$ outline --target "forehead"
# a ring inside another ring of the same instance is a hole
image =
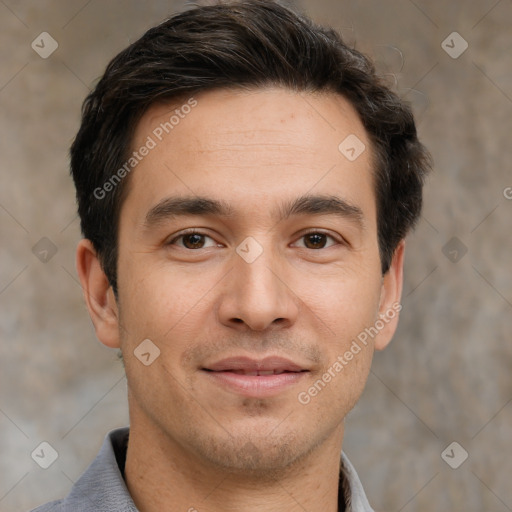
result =
[[[181,140],[180,133],[186,132],[186,137],[191,138],[198,148],[209,148],[231,143],[237,139],[252,137],[258,142],[277,145],[281,141],[288,145],[293,144],[292,135],[295,140],[298,152],[307,152],[324,146],[330,142],[329,134],[334,135],[335,142],[342,133],[358,135],[362,140],[367,139],[367,135],[357,112],[350,102],[339,94],[328,92],[297,92],[282,88],[268,87],[259,89],[219,89],[201,92],[192,96],[182,96],[169,102],[152,104],[139,121],[135,131],[134,142],[143,138],[149,134],[153,134],[158,142],[171,143],[170,134],[177,141]],[[212,134],[212,128],[215,133],[215,137],[204,137]],[[246,145],[243,149],[245,152],[250,148]],[[193,130],[189,129],[192,122]],[[333,149],[338,149],[337,143]]]
[[[278,88],[251,90],[219,90],[204,92],[167,103],[152,105],[142,117],[136,129],[132,143],[132,150],[136,151],[151,142],[152,149],[139,162],[131,175],[127,202],[133,201],[148,208],[171,191],[175,195],[214,195],[220,199],[230,199],[234,207],[246,205],[249,196],[255,201],[277,195],[301,196],[310,191],[332,193],[337,189],[346,196],[370,194],[373,200],[372,160],[369,140],[355,108],[342,96],[332,93],[300,93]],[[255,213],[262,215],[261,207]],[[353,202],[356,198],[345,197]]]

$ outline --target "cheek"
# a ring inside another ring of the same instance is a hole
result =
[[[323,394],[317,401],[319,405],[328,400],[338,404],[344,411],[353,406],[362,392],[370,369],[374,348],[374,340],[369,329],[377,322],[381,288],[380,272],[368,272],[367,273],[348,276],[335,282],[324,283],[325,285],[309,295],[304,301],[310,311],[310,317],[317,325],[313,327],[319,337],[318,341],[325,355],[325,365],[317,376],[320,381],[312,393]],[[319,392],[323,387],[328,388],[328,392]]]
[[[367,334],[367,329],[375,323],[378,309],[378,293],[364,295],[355,291],[350,293],[346,286],[338,290],[339,296],[333,297],[321,307],[318,302],[310,307],[314,313],[312,317],[318,320],[318,327],[314,328],[318,338],[317,342],[324,353],[324,364],[313,377],[309,388],[300,390],[298,397],[299,403],[307,405],[314,417],[313,410],[321,417],[325,417],[325,411],[331,411],[333,420],[341,421],[355,405],[363,392],[371,366],[374,350],[373,338]],[[324,334],[319,336],[317,331],[325,325]]]
[[[338,343],[344,343],[375,322],[378,317],[381,287],[381,276],[379,271],[372,271],[368,269],[362,272],[356,271],[344,272],[321,279],[316,275],[303,280],[303,285],[297,294],[316,317],[324,322],[331,339]]]
[[[125,274],[130,276],[123,291],[123,299],[120,310],[120,322],[122,326],[122,347],[126,372],[134,407],[142,409],[157,422],[168,421],[169,409],[180,410],[186,407],[183,389],[188,388],[187,371],[176,364],[180,359],[180,355],[191,341],[197,338],[198,331],[203,324],[198,321],[198,315],[203,314],[204,304],[199,299],[205,294],[204,283],[198,288],[188,278],[178,277],[178,273],[171,273],[156,264],[145,271],[143,265],[125,269]],[[143,340],[150,340],[149,345],[140,345],[148,342]],[[149,356],[143,356],[149,352]]]
[[[370,347],[365,347],[349,361],[342,362],[345,356],[343,351],[339,356],[339,360],[335,358],[312,383],[310,387],[302,391],[298,398],[299,402],[309,408],[310,415],[322,418],[326,421],[328,417],[335,423],[341,422],[358,401],[362,394],[369,374],[373,352]]]
[[[193,319],[203,312],[205,300],[201,300],[212,287],[208,272],[203,272],[196,269],[192,272],[190,270],[154,262],[150,264],[137,264],[133,264],[125,267],[124,271],[126,287],[122,290],[123,297],[121,312],[130,337],[141,336],[163,340],[171,335],[175,331],[191,330],[198,325]]]

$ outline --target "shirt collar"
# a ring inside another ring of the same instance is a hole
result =
[[[123,476],[129,432],[129,427],[124,427],[109,432],[106,437],[98,455],[89,467],[76,483],[68,496],[62,503],[62,510],[90,512],[98,510],[103,510],[113,512],[138,512],[126,486]],[[374,512],[369,504],[359,478],[354,468],[344,453],[342,451],[339,492],[339,509],[342,510],[345,503],[345,512]]]

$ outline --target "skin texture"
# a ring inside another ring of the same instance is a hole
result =
[[[371,144],[355,110],[341,95],[299,93],[277,88],[249,91],[213,91],[196,94],[197,106],[143,159],[129,177],[129,190],[120,215],[118,272],[119,300],[117,304],[90,241],[82,240],[77,249],[77,266],[87,304],[99,341],[112,348],[122,348],[128,381],[131,430],[126,466],[126,483],[140,511],[174,510],[223,511],[337,511],[339,465],[345,417],[359,399],[367,380],[374,349],[383,350],[395,332],[398,313],[306,405],[297,400],[298,393],[308,390],[351,345],[355,338],[401,300],[404,242],[396,250],[390,270],[382,277],[377,238],[376,202],[373,186]],[[242,355],[259,359],[273,354],[289,358],[306,370],[299,381],[272,397],[248,398],[216,384],[202,368],[222,359]],[[162,220],[149,228],[145,224],[146,213],[162,199],[171,196],[203,196],[228,202],[234,213],[229,217],[193,215]],[[362,210],[362,223],[333,215],[302,214],[278,220],[272,214],[284,200],[293,200],[305,194],[322,194],[341,198]],[[132,148],[139,148],[158,125],[183,103],[151,106],[138,124]],[[355,134],[367,148],[355,161],[349,161],[337,148],[349,134]],[[146,367],[133,353],[144,339],[150,339],[160,350],[160,356]],[[235,251],[248,236],[257,241],[263,252],[250,264]],[[205,238],[176,238],[187,228],[196,228]],[[317,241],[303,235],[310,230],[330,235]]]

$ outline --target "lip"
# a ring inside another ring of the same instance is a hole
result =
[[[207,378],[229,391],[248,397],[258,398],[274,396],[284,391],[304,378],[309,370],[286,358],[273,356],[259,360],[245,357],[235,357],[224,359],[201,369]]]
[[[217,371],[234,371],[249,372],[262,371],[266,372],[270,371],[281,372],[299,372],[307,369],[292,361],[286,358],[275,356],[270,356],[259,360],[244,356],[240,357],[233,357],[224,359],[207,366],[204,369],[216,372]]]

